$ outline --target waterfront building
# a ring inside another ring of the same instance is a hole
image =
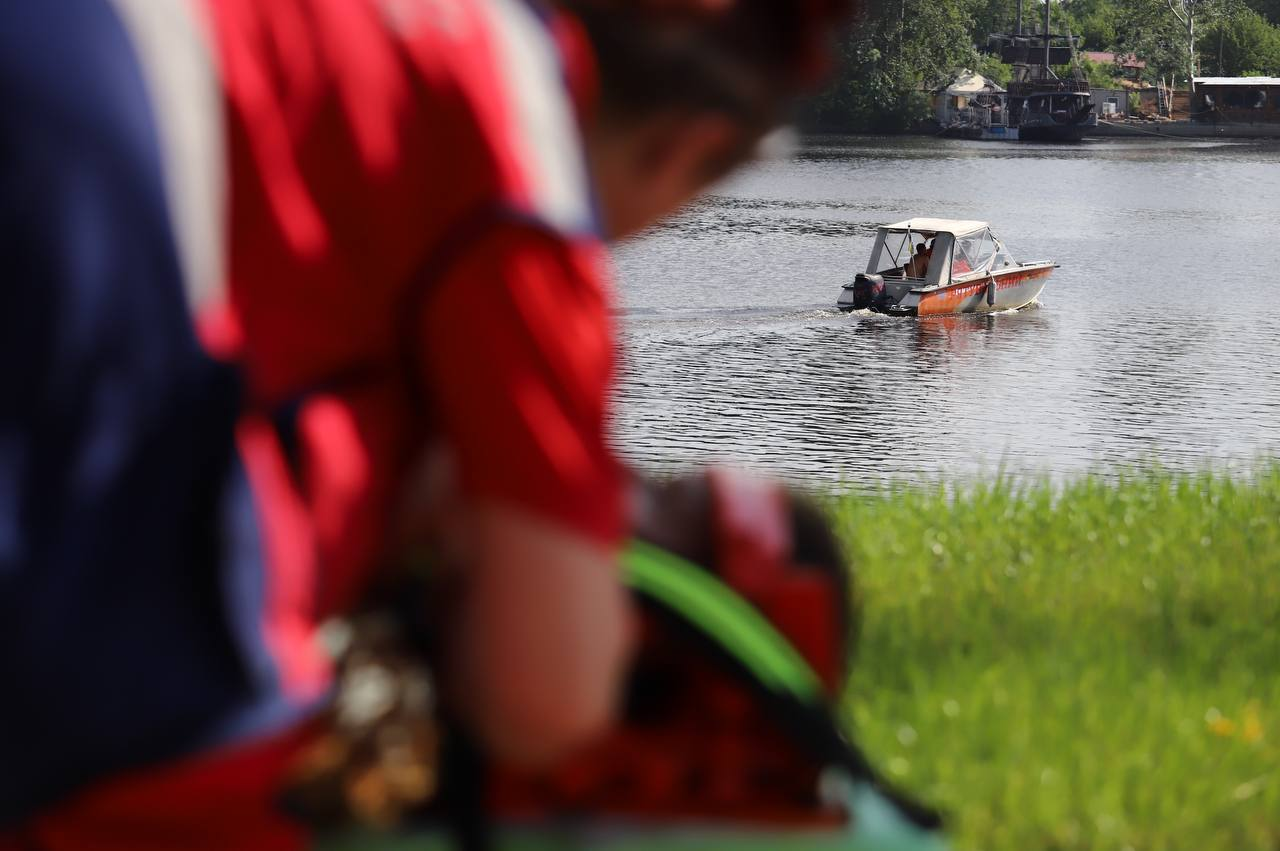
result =
[[[1194,77],[1191,99],[1191,117],[1194,122],[1215,124],[1266,124],[1280,126],[1280,77],[1256,77]]]

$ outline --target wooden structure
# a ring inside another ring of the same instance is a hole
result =
[[[1193,80],[1194,85],[1191,97],[1191,119],[1200,123],[1229,124],[1280,124],[1280,77],[1198,77]]]
[[[966,138],[984,138],[984,132],[993,127],[1003,130],[1007,124],[1007,110],[1005,90],[994,81],[965,68],[949,85],[937,91],[933,97],[934,117],[943,134]]]

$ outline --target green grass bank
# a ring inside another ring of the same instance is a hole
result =
[[[1280,849],[1280,464],[1270,464],[1247,476],[1146,472],[1119,479],[1089,476],[1058,485],[996,481],[964,487],[899,487],[835,498],[832,509],[857,571],[863,627],[846,707],[863,746],[894,781],[947,811],[955,846],[973,851],[1048,849]]]

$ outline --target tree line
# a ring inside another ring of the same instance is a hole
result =
[[[870,0],[867,11],[841,44],[840,67],[830,86],[804,106],[800,124],[809,130],[893,132],[910,128],[929,114],[929,92],[949,80],[959,68],[970,68],[1005,84],[1011,69],[983,50],[991,33],[1013,31],[1018,0]],[[1080,50],[1134,54],[1147,65],[1141,73],[1146,82],[1185,88],[1189,76],[1280,76],[1280,0],[1052,0],[1052,31],[1080,37]],[[1081,62],[1093,86],[1109,87],[1122,69]],[[1024,0],[1024,32],[1040,26],[1044,6],[1037,0]]]

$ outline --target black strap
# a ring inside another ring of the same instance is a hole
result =
[[[421,333],[421,323],[427,301],[435,288],[477,242],[503,223],[519,220],[517,216],[502,205],[486,202],[459,219],[437,243],[421,265],[413,281],[399,299],[396,334],[399,368],[416,413],[424,422],[429,414],[429,403],[422,389],[426,386],[425,377],[421,375],[421,350],[418,344]]]
[[[459,724],[450,723],[444,745],[440,767],[442,780],[438,803],[460,851],[489,851],[493,846],[490,818],[487,809],[486,791],[488,772],[488,762],[479,748]]]

